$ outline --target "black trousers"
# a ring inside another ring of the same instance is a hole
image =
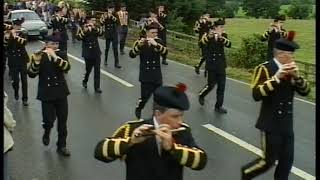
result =
[[[94,88],[96,89],[100,88],[100,67],[101,59],[102,58],[98,57],[94,59],[85,58],[85,70],[86,70],[83,81],[86,82],[88,82],[89,76],[92,70],[93,67],[94,69]]]
[[[215,107],[218,108],[222,106],[224,101],[224,95],[226,79],[226,75],[224,71],[224,73],[212,71],[208,70],[208,75],[207,79],[208,81],[206,86],[200,91],[199,96],[204,97],[214,88],[217,83],[216,98],[216,102]]]
[[[202,65],[205,61],[204,55],[205,53],[205,49],[202,47],[200,47],[200,53],[201,51],[200,57],[200,61],[199,62],[195,67],[200,69]]]
[[[162,41],[164,43],[162,44],[166,46],[167,44],[166,33],[167,33],[166,29],[161,31],[160,30],[159,37]],[[162,60],[165,61],[166,60],[167,54],[162,54],[161,57],[162,55]]]
[[[27,73],[27,68],[25,67],[10,67],[10,72],[12,79],[12,84],[14,91],[15,95],[18,95],[19,93],[19,88],[20,80],[21,78],[22,92],[22,99],[23,101],[27,101],[28,99],[28,90]]]
[[[62,59],[67,60],[68,60],[68,56],[67,52],[68,54],[67,49],[67,41],[63,41],[59,42],[59,44],[60,54],[59,54]]]
[[[153,83],[149,83],[141,82],[141,96],[138,101],[137,106],[136,108],[142,110],[149,99],[156,89],[162,85],[162,84]]]
[[[42,101],[42,106],[43,124],[43,128],[46,130],[50,130],[54,125],[55,120],[57,117],[57,123],[58,139],[57,144],[58,148],[66,147],[67,129],[68,108],[68,104],[67,97],[64,98],[55,100],[47,101]]]
[[[114,37],[110,39],[111,38],[106,38],[106,39],[105,43],[106,41],[105,57],[105,63],[107,63],[109,49],[110,47],[110,43],[112,43],[113,52],[114,56],[114,61],[115,59],[114,65],[119,65],[118,50],[118,39],[116,33]]]
[[[294,135],[284,135],[268,133],[261,132],[261,136],[262,148],[264,155],[262,158],[259,158],[249,163],[242,167],[241,172],[242,170],[242,180],[250,180],[255,177],[267,171],[274,165],[276,160],[278,161],[274,175],[274,180],[288,180],[289,173],[293,164],[294,156]]]
[[[120,47],[120,52],[123,52],[124,51],[125,43],[128,32],[128,26],[121,26],[119,27],[119,31]]]

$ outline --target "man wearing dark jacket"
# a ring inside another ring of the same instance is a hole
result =
[[[198,44],[200,49],[201,54],[200,57],[200,62],[196,65],[195,66],[194,65],[196,74],[200,74],[200,69],[202,65],[205,61],[205,49],[202,44],[201,41],[201,39],[205,33],[208,33],[209,29],[212,29],[214,24],[213,23],[210,17],[211,17],[209,13],[205,12],[200,18],[200,19],[196,21],[194,28],[194,31],[199,34],[199,40]]]
[[[18,100],[19,98],[19,89],[20,79],[21,77],[22,93],[22,98],[23,104],[24,106],[28,106],[28,93],[27,70],[27,64],[29,61],[29,57],[26,50],[27,38],[22,34],[21,29],[21,24],[25,21],[22,19],[15,19],[12,21],[13,25],[11,30],[6,31],[4,38],[4,44],[6,48],[6,55],[7,55],[10,74],[12,78],[12,87],[13,85],[15,99]]]
[[[204,46],[206,54],[205,53],[206,63],[206,69],[208,72],[208,82],[206,86],[200,91],[199,96],[199,101],[200,105],[204,105],[204,98],[214,87],[217,83],[215,111],[222,113],[227,113],[227,110],[223,107],[224,95],[226,79],[226,60],[224,51],[224,47],[231,48],[231,43],[227,36],[227,35],[224,31],[224,27],[225,21],[224,19],[220,19],[214,22],[215,28],[208,33],[204,34],[201,40],[202,46]]]
[[[69,23],[69,22],[68,18],[66,18],[62,10],[62,8],[56,7],[55,8],[55,14],[50,22],[48,27],[53,30],[53,35],[56,36],[56,39],[59,40],[59,48],[63,59],[68,59],[67,50],[67,42],[69,39],[67,31],[67,27]]]
[[[61,58],[61,53],[58,49],[59,44],[59,40],[54,38],[53,36],[47,36],[46,39],[46,47],[40,51],[32,54],[31,58],[31,62],[28,68],[28,74],[31,78],[35,78],[38,74],[39,78],[37,99],[41,101],[42,106],[43,126],[44,130],[44,134],[42,138],[43,144],[47,146],[50,142],[50,133],[51,129],[54,125],[55,119],[57,118],[58,133],[57,150],[58,153],[64,156],[70,156],[70,151],[66,148],[67,130],[68,108],[68,103],[67,96],[70,94],[67,83],[65,79],[64,74],[70,70],[70,65],[69,61]]]
[[[81,29],[80,27],[77,34],[77,38],[82,41],[82,56],[85,60],[85,64],[86,70],[82,84],[84,88],[87,88],[87,84],[92,68],[94,68],[94,88],[96,93],[102,93],[102,90],[100,88],[100,72],[101,56],[101,52],[98,40],[98,36],[102,36],[103,35],[103,31],[102,27],[98,27],[96,24],[96,18],[95,18],[91,16],[86,16],[87,20],[87,24],[85,24]]]
[[[138,55],[140,55],[140,63],[139,80],[141,84],[141,97],[138,101],[135,111],[136,117],[139,118],[141,117],[141,112],[148,100],[156,89],[162,85],[162,77],[160,61],[160,56],[163,54],[167,54],[167,49],[162,43],[161,39],[157,38],[158,31],[159,27],[157,23],[154,22],[146,26],[146,37],[141,38],[135,42],[133,47],[129,54],[130,58],[134,58]]]
[[[252,94],[255,101],[262,101],[260,113],[255,127],[261,131],[261,136],[263,156],[243,166],[241,170],[242,174],[242,180],[250,180],[265,172],[275,165],[275,161],[279,160],[274,174],[274,180],[287,180],[294,160],[294,143],[293,120],[293,101],[295,92],[303,96],[307,96],[310,91],[309,82],[300,75],[299,74],[298,67],[294,61],[293,55],[295,50],[300,47],[293,41],[294,35],[294,31],[288,31],[288,39],[281,38],[275,42],[274,51],[274,58],[257,66],[254,71],[252,87]]]
[[[272,23],[270,28],[262,35],[261,40],[264,41],[268,41],[267,59],[268,61],[273,59],[273,50],[276,39],[277,40],[281,38],[285,38],[287,35],[286,31],[283,27],[283,24],[285,20],[285,16],[277,16],[274,20],[274,22]]]
[[[186,86],[181,83],[174,87],[169,86],[159,87],[154,93],[153,117],[147,120],[129,121],[122,126],[110,137],[105,138],[98,143],[95,149],[95,158],[101,161],[108,163],[120,158],[125,160],[127,172],[126,180],[183,180],[183,171],[184,167],[188,167],[194,170],[200,170],[204,168],[207,161],[207,157],[205,151],[200,148],[196,143],[191,133],[191,129],[187,124],[183,123],[183,112],[189,109],[189,100],[185,93]]]
[[[120,64],[119,66],[118,47],[118,42],[117,23],[118,21],[114,12],[114,5],[112,4],[111,3],[108,7],[107,13],[102,15],[100,19],[100,24],[105,26],[105,40],[106,44],[105,55],[105,59],[104,64],[107,65],[108,54],[110,45],[111,41],[112,43],[114,58],[114,67],[119,68],[121,68]]]

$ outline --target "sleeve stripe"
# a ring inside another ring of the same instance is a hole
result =
[[[164,47],[163,48],[162,54],[166,54],[167,53],[167,49],[168,48]]]
[[[110,140],[108,139],[106,139],[103,145],[103,149],[102,152],[104,157],[108,157],[108,144]]]
[[[264,86],[263,85],[259,85],[259,90],[262,96],[267,96],[267,94],[263,88]]]
[[[120,131],[124,129],[126,125],[124,125],[122,126],[116,130],[112,136],[113,137],[115,137]]]
[[[263,34],[263,38],[267,39],[269,36],[269,31],[267,31]]]
[[[188,151],[186,149],[182,149],[183,151],[182,157],[180,163],[182,165],[186,164],[188,159]]]
[[[114,150],[114,154],[118,156],[120,155],[120,145],[121,141],[122,140],[118,139],[116,140],[115,141]]]
[[[63,66],[64,60],[59,58],[60,61],[59,65],[61,68],[62,64]]]
[[[195,168],[199,165],[200,161],[200,151],[194,151],[195,157],[194,155],[194,160],[192,165],[191,168]]]
[[[139,51],[139,49],[136,45],[134,48],[134,51],[135,53]]]
[[[269,80],[265,82],[267,83],[266,84],[270,91],[273,91],[274,89],[274,87],[272,85],[270,80]]]
[[[65,62],[64,60],[65,64],[63,68],[63,70],[67,70],[70,65],[70,63],[66,61]]]
[[[255,87],[258,82],[260,76],[262,71],[262,67],[260,66],[259,65],[255,71],[254,77],[253,77],[251,86],[252,88]]]

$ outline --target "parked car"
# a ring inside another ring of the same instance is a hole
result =
[[[28,37],[33,36],[39,36],[43,37],[47,35],[48,33],[48,27],[46,23],[40,19],[39,15],[33,11],[26,9],[22,10],[14,10],[9,12],[7,16],[7,20],[12,21],[13,19],[24,18],[24,21],[21,28],[22,33],[28,36]]]

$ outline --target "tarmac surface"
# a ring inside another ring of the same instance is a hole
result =
[[[4,88],[9,96],[8,106],[12,112],[17,123],[13,135],[15,143],[14,148],[9,154],[9,169],[12,180],[125,180],[125,162],[117,161],[107,164],[94,159],[94,148],[98,141],[112,134],[119,126],[127,121],[135,120],[134,109],[140,94],[140,84],[138,80],[139,64],[139,57],[132,59],[128,56],[128,48],[125,55],[119,55],[122,69],[115,69],[114,65],[112,48],[110,48],[108,66],[103,65],[104,53],[101,57],[101,67],[103,71],[101,75],[101,84],[102,94],[95,94],[93,86],[93,72],[91,73],[87,89],[83,88],[81,84],[85,68],[81,54],[81,43],[72,44],[70,40],[68,45],[69,57],[71,64],[71,69],[66,77],[71,94],[68,98],[69,106],[68,133],[67,145],[71,152],[71,157],[61,157],[56,152],[56,144],[57,137],[56,126],[52,131],[50,145],[46,147],[42,143],[43,130],[41,125],[42,119],[40,101],[36,100],[38,78],[28,79],[29,97],[29,107],[24,107],[21,100],[15,101],[13,95],[13,90],[6,70],[4,78]],[[227,79],[224,105],[229,113],[225,115],[216,114],[213,108],[215,101],[215,89],[206,97],[205,106],[200,106],[198,102],[198,93],[206,83],[203,73],[196,75],[193,68],[169,60],[169,66],[162,65],[164,85],[173,85],[179,82],[187,83],[188,88],[187,93],[191,103],[191,109],[185,113],[185,122],[189,124],[197,144],[207,152],[208,160],[206,168],[201,171],[194,171],[185,167],[184,180],[235,180],[240,179],[240,167],[256,158],[256,154],[252,153],[249,146],[242,147],[231,141],[229,136],[219,135],[215,132],[203,126],[208,124],[220,129],[225,133],[236,137],[260,149],[260,132],[254,127],[260,108],[260,103],[253,100],[250,87],[246,84],[231,79]],[[294,167],[315,177],[315,104],[295,99],[294,104],[295,156]],[[43,45],[40,41],[32,41],[26,46],[29,53],[39,50]],[[142,118],[151,118],[151,107],[152,99],[150,99],[142,114]],[[261,180],[268,180],[273,179],[274,167],[266,173],[254,179]],[[291,173],[289,180],[307,179],[307,175],[300,177],[295,174]],[[100,40],[100,49],[104,52],[104,40]],[[121,83],[114,76],[122,79]]]

